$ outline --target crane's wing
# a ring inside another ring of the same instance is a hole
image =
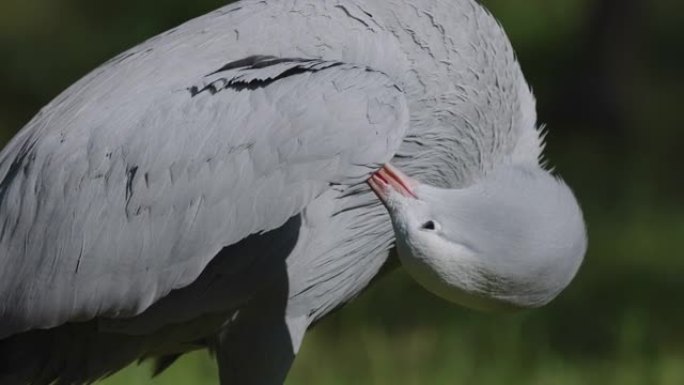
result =
[[[190,284],[217,252],[249,235],[277,228],[334,184],[359,184],[395,153],[408,126],[408,112],[403,93],[387,75],[367,68],[339,62],[254,56],[230,63],[210,74],[200,74],[194,79],[170,79],[151,84],[131,84],[128,93],[108,95],[106,84],[128,81],[124,76],[109,76],[107,71],[78,83],[34,118],[0,154],[0,337],[32,328],[47,328],[69,321],[90,319],[96,316],[121,317],[138,314],[168,292]]]

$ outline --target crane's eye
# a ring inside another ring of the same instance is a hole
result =
[[[439,225],[434,221],[433,220],[429,220],[427,221],[420,226],[421,230],[432,231],[438,230],[439,229]]]

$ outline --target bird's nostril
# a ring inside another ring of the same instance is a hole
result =
[[[435,230],[436,228],[435,222],[431,220],[426,222],[421,226],[421,229],[426,230]]]

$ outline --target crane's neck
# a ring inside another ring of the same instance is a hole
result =
[[[536,111],[534,98],[516,61],[512,47],[502,28],[488,12],[473,0],[371,0],[364,8],[378,18],[399,41],[410,65],[405,86],[412,113],[411,130],[400,151],[400,155],[409,162],[397,161],[397,165],[409,174],[433,185],[447,187],[461,187],[502,163],[536,163],[541,153],[541,143],[536,126]]]

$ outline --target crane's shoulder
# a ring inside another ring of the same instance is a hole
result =
[[[105,104],[85,99],[78,109],[68,109],[52,118],[38,117],[0,153],[0,257],[3,266],[0,290],[5,301],[0,305],[1,335],[34,327],[50,327],[72,319],[89,319],[96,315],[127,316],[139,313],[168,292],[191,283],[219,250],[252,234],[277,228],[332,185],[361,183],[396,151],[408,126],[408,110],[403,93],[388,75],[365,67],[338,62],[260,56],[228,63],[179,87],[159,87]]]

